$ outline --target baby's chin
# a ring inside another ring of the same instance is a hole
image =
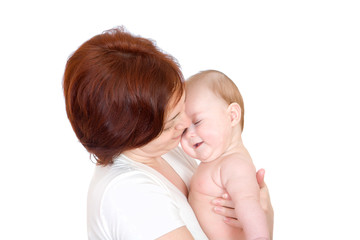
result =
[[[196,157],[192,157],[198,159],[200,161],[205,163],[214,161],[220,159],[221,154],[217,154],[213,152],[207,152],[200,155],[200,154]]]
[[[214,160],[215,159],[210,159],[206,158],[208,159],[203,159],[197,158],[198,160],[204,163],[210,162]]]
[[[204,155],[197,153],[199,154],[194,154],[196,155],[192,156],[191,157],[196,159],[200,161],[201,162],[205,162],[203,163],[210,162],[214,159],[209,158],[208,156],[204,156]]]
[[[184,149],[183,147],[184,152],[189,156],[192,158],[200,161],[203,162],[203,161],[199,159],[199,156],[191,149],[192,150],[187,150],[189,149],[185,147]]]

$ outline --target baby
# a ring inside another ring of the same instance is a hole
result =
[[[197,74],[189,78],[186,82],[186,112],[192,122],[191,126],[185,130],[182,137],[181,144],[185,152],[201,162],[191,181],[189,197],[189,201],[203,230],[210,240],[255,239],[270,239],[270,235],[265,214],[260,206],[259,187],[256,178],[256,171],[251,158],[242,141],[241,135],[244,123],[244,107],[242,97],[235,84],[223,73],[213,70],[208,70]],[[222,196],[224,193],[228,193],[235,205],[236,218],[242,223],[242,229],[229,226],[224,222],[222,217],[211,213],[212,206],[210,202],[215,198]]]

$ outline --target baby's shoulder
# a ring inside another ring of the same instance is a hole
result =
[[[250,156],[246,153],[241,151],[235,151],[230,153],[222,155],[221,157],[221,161],[222,163],[233,162],[238,163],[247,162],[251,161],[251,160]]]
[[[240,169],[244,169],[248,170],[250,169],[254,170],[254,165],[250,156],[250,155],[240,151],[238,152],[233,152],[229,154],[222,156],[222,158],[219,165],[220,169],[228,171],[237,171]]]

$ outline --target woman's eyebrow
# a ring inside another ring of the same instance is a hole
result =
[[[165,122],[167,123],[173,121],[177,116],[178,118],[178,116],[180,113],[181,112],[177,113],[174,117],[167,121]]]

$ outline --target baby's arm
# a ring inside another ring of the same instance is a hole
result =
[[[220,167],[220,177],[222,186],[226,189],[235,205],[236,216],[242,224],[246,239],[269,239],[269,231],[266,216],[260,204],[259,190],[259,186],[256,179],[256,171],[250,159],[246,159],[245,155],[237,154],[233,154],[224,158]]]

